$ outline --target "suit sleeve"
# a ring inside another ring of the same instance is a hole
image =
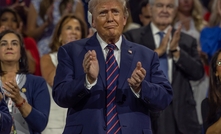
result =
[[[74,73],[75,70],[72,59],[64,47],[60,47],[59,51],[58,52],[58,63],[59,63],[56,70],[56,74],[54,80],[53,91],[52,93],[54,101],[60,106],[66,108],[70,108],[75,106],[84,99],[90,94],[90,92],[85,86],[85,78],[86,74],[83,74],[77,78],[74,78],[75,74]],[[79,62],[79,66],[82,66],[81,62],[80,64]]]
[[[32,104],[32,109],[29,115],[25,118],[24,118],[28,124],[31,129],[37,132],[42,132],[45,128],[47,126],[50,109],[50,97],[46,82],[45,81],[43,78],[39,78],[41,79],[34,80],[33,85],[33,98],[31,106]]]
[[[11,130],[12,124],[12,119],[7,107],[7,106],[4,100],[3,100],[1,101],[0,102],[0,133],[3,134],[9,134]]]
[[[159,62],[158,55],[154,52],[150,68],[150,81],[146,79],[143,81],[141,86],[142,86],[140,97],[142,100],[147,106],[151,111],[159,111],[163,110],[169,105],[172,100],[172,94],[173,96],[172,89],[172,88],[169,82],[165,76],[164,76],[162,71],[158,69],[159,65]],[[147,74],[148,76],[148,71]]]
[[[181,48],[180,52],[180,56],[178,61],[175,63],[178,68],[184,73],[189,80],[198,80],[202,78],[204,74],[204,69],[203,65],[199,56],[199,54],[197,50],[197,44],[195,38],[191,43],[191,45],[186,45],[191,47],[187,48],[189,49],[185,51]]]

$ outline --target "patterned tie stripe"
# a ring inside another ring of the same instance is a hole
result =
[[[108,44],[107,48],[109,49],[106,59],[106,74],[107,88],[107,92],[106,101],[107,99],[106,106],[107,110],[106,113],[107,130],[107,134],[120,134],[120,123],[118,117],[118,115],[116,109],[116,105],[115,98],[117,86],[117,82],[119,75],[119,68],[116,60],[114,54],[114,49],[117,47],[113,44]]]

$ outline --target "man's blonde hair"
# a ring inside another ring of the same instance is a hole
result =
[[[110,1],[114,1],[112,0],[90,0],[88,5],[88,9],[89,11],[92,15],[93,17],[93,13],[97,6],[98,5],[101,3]],[[123,9],[124,13],[124,16],[127,18],[129,15],[126,5],[126,4],[128,0],[115,0],[122,4]]]

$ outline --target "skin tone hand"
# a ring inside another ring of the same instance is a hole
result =
[[[19,92],[19,88],[15,81],[12,82],[12,81],[8,82],[5,82],[6,87],[5,85],[4,88],[8,93],[5,93],[7,97],[10,97],[14,103],[19,104],[21,104],[23,102],[23,98],[21,96]]]
[[[170,27],[167,32],[166,34],[162,40],[161,44],[160,45],[157,49],[153,50],[158,54],[159,57],[165,53],[167,49],[168,43],[170,38],[172,27]]]
[[[96,52],[94,50],[90,51],[90,50],[85,54],[83,62],[83,64],[84,71],[87,75],[87,80],[88,80],[90,84],[94,82],[95,82],[96,78],[97,79],[99,71],[99,64],[96,56]]]
[[[137,65],[133,72],[131,76],[132,77],[127,79],[130,87],[132,87],[133,90],[137,93],[139,92],[141,88],[141,84],[144,79],[146,75],[146,71],[142,66],[141,62],[137,62]]]
[[[24,98],[20,95],[19,87],[18,86],[15,81],[8,81],[10,82],[5,82],[5,86],[3,88],[8,92],[4,94],[6,95],[6,96],[11,98],[14,103],[17,104],[17,105],[22,103]],[[27,117],[31,111],[32,107],[27,103],[29,102],[27,102],[23,104],[19,109],[23,117]]]
[[[179,45],[180,36],[182,25],[179,25],[178,29],[176,30],[173,36],[172,40],[170,44],[170,49],[168,50],[174,50],[179,46],[178,43]],[[174,57],[179,57],[179,51],[178,51],[174,53],[173,54]]]

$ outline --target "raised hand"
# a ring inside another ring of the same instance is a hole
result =
[[[128,82],[130,87],[132,87],[132,88],[135,92],[139,92],[141,88],[141,84],[144,79],[146,75],[146,71],[142,66],[141,62],[137,62],[137,65],[133,72],[131,76],[131,78],[128,78]]]
[[[183,25],[179,25],[178,29],[176,30],[172,38],[172,41],[171,41],[169,50],[173,50],[177,48],[179,43],[181,30],[182,26]]]
[[[5,86],[3,88],[8,92],[5,92],[5,94],[8,98],[9,96],[15,104],[21,104],[23,101],[23,99],[20,94],[20,90],[16,82],[14,81],[8,81],[10,82],[5,82]]]
[[[156,50],[155,48],[155,52],[157,52],[158,56],[160,56],[164,54],[166,52],[167,48],[171,33],[172,27],[170,27],[167,32],[163,39],[162,40],[161,44],[160,45]]]
[[[90,51],[90,50],[85,54],[84,58],[83,63],[84,72],[87,74],[87,78],[90,84],[91,83],[92,83],[97,79],[99,71],[99,64],[97,59],[96,52],[94,50]]]

